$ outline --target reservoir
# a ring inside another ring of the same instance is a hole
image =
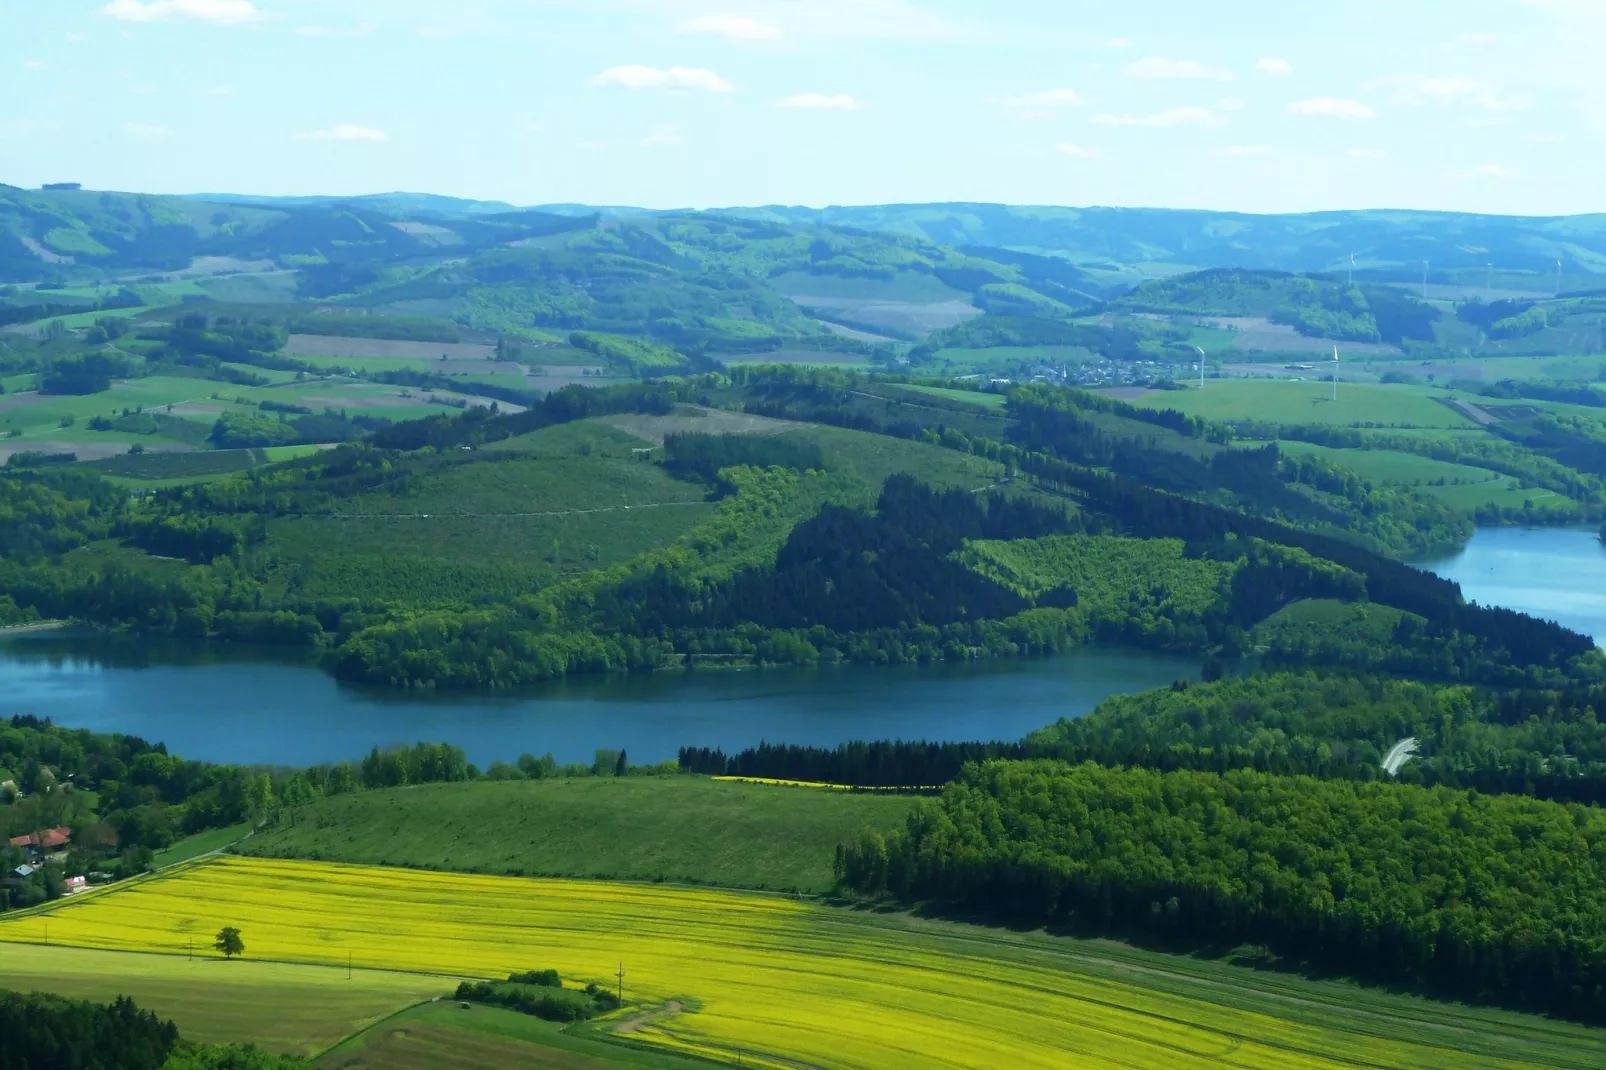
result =
[[[576,678],[513,694],[414,695],[344,686],[304,658],[282,651],[56,631],[0,636],[0,716],[31,712],[70,727],[138,735],[185,757],[220,762],[301,765],[360,758],[374,746],[441,740],[462,747],[476,764],[550,752],[561,762],[589,761],[597,748],[624,748],[637,764],[673,759],[682,745],[741,750],[764,741],[824,746],[860,739],[1013,740],[1063,717],[1082,716],[1110,695],[1147,690],[1199,672],[1194,658],[1118,648],[1090,647],[1055,657],[947,665],[754,670]]]
[[[765,741],[830,747],[854,739],[1013,740],[1063,717],[1081,716],[1112,695],[1147,690],[1199,672],[1196,658],[1123,648],[1088,647],[1050,658],[939,665],[753,670],[575,678],[516,693],[418,695],[355,687],[335,681],[300,652],[61,631],[0,635],[0,717],[30,712],[68,726],[132,734],[165,743],[173,753],[209,761],[300,765],[359,758],[373,746],[443,740],[462,747],[476,764],[550,752],[560,761],[589,761],[597,748],[625,748],[636,764],[672,759],[681,746],[719,747],[730,753]],[[1484,528],[1458,554],[1418,564],[1461,584],[1466,598],[1549,618],[1606,643],[1606,550],[1591,529]]]
[[[1595,639],[1597,645],[1606,646],[1606,549],[1593,528],[1480,528],[1458,554],[1416,564],[1460,584],[1465,598],[1487,605],[1501,606],[1556,622]]]

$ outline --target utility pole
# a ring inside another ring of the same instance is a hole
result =
[[[348,950],[348,980],[351,980],[352,976],[352,953]]]
[[[621,961],[617,972],[618,982],[618,999],[621,1007],[623,1004],[623,981],[626,972]]]
[[[189,961],[193,962],[193,937],[187,939],[188,959]]]

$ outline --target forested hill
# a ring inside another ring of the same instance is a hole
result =
[[[1558,258],[1570,273],[1598,271],[1606,244],[1606,216],[1518,217],[1411,211],[1346,211],[1275,215],[1173,209],[1028,206],[968,203],[812,208],[776,206],[727,211],[790,224],[825,224],[912,235],[945,245],[1005,247],[1063,256],[1077,262],[1175,265],[1175,269],[1235,267],[1289,271],[1321,271],[1347,267],[1352,253],[1365,269],[1404,269],[1404,278],[1419,277],[1422,260],[1430,260],[1434,269],[1483,268],[1492,261],[1502,268],[1553,274]]]

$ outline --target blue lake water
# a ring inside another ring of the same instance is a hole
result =
[[[1481,528],[1459,553],[1418,564],[1460,584],[1465,598],[1484,604],[1502,606],[1554,621],[1593,638],[1598,645],[1606,646],[1606,548],[1593,528]]]
[[[145,641],[124,637],[48,632],[0,637],[0,716],[31,712],[74,727],[129,733],[164,742],[174,754],[213,761],[303,765],[359,757],[375,745],[444,740],[463,747],[476,764],[550,752],[561,761],[589,761],[597,747],[626,748],[635,763],[672,759],[682,745],[740,749],[766,741],[828,746],[855,739],[1014,739],[1063,717],[1081,716],[1110,695],[1149,689],[1198,672],[1196,659],[1141,651],[1092,647],[1052,658],[947,666],[853,667],[579,678],[515,694],[418,696],[344,686],[306,661],[269,650]]]

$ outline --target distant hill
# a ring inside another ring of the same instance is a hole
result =
[[[1569,277],[1606,273],[1606,216],[1518,217],[1385,210],[1276,215],[1142,208],[1080,208],[955,203],[817,208],[775,207],[730,210],[734,213],[779,222],[835,225],[910,235],[941,244],[994,246],[1066,257],[1083,266],[1102,263],[1113,269],[1136,266],[1172,272],[1221,266],[1303,272],[1347,269],[1352,253],[1362,270],[1400,280],[1420,279],[1422,261],[1429,261],[1438,278],[1455,271],[1475,271],[1479,280],[1491,262],[1500,272],[1526,272],[1553,279],[1558,258]]]

